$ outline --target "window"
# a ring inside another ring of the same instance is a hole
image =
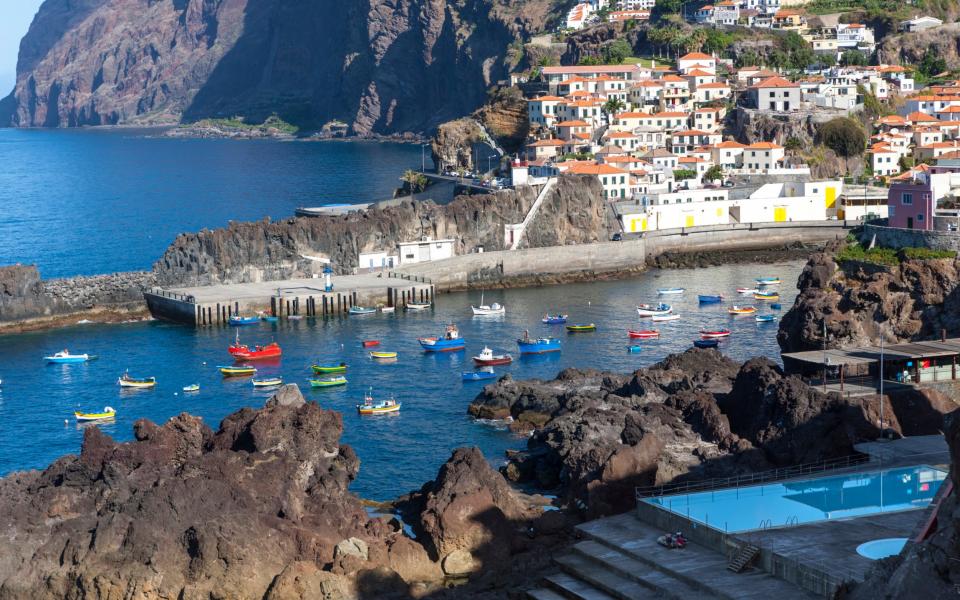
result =
[[[923,213],[919,213],[917,216],[917,219],[918,223],[922,223],[924,221],[924,217]]]
[[[910,193],[903,193],[901,197],[901,203],[904,205],[912,205],[912,194]]]

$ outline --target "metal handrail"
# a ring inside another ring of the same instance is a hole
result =
[[[388,278],[395,278],[422,283],[433,283],[431,278],[425,276],[421,276],[410,274],[404,273],[400,273],[393,271],[389,271],[387,274]]]

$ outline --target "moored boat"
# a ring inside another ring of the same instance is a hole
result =
[[[381,305],[379,306],[378,307],[379,311],[385,314],[390,314],[395,312],[395,307],[393,306],[389,306]]]
[[[255,379],[252,380],[252,385],[255,387],[275,387],[283,384],[282,377],[269,377],[271,378]]]
[[[702,338],[707,339],[717,339],[729,337],[731,335],[731,331],[728,329],[720,329],[716,330],[700,330],[700,334]]]
[[[642,347],[639,345],[629,345],[628,348],[628,352],[633,353],[638,353],[642,351]]]
[[[700,339],[693,342],[694,346],[698,348],[716,348],[718,345],[718,339]]]
[[[628,330],[627,332],[629,338],[640,339],[655,339],[659,338],[660,334],[659,330]]]
[[[565,324],[567,321],[568,315],[564,314],[560,314],[554,315],[546,314],[542,319],[542,323],[547,324]]]
[[[397,412],[400,410],[402,403],[398,402],[392,398],[384,401],[375,402],[370,394],[365,395],[363,404],[356,405],[360,415],[368,415],[387,414]]]
[[[751,295],[760,291],[757,287],[752,288],[742,287],[738,287],[736,290],[738,294],[747,295]]]
[[[406,310],[411,311],[422,311],[431,308],[431,302],[408,302],[405,307]]]
[[[155,377],[141,378],[130,377],[128,373],[124,373],[118,380],[118,384],[122,387],[133,388],[151,388],[156,385],[156,381]]]
[[[80,422],[110,420],[115,418],[116,414],[116,410],[109,406],[105,406],[102,412],[96,413],[86,413],[78,411],[74,411],[75,419]]]
[[[458,328],[453,324],[449,324],[445,330],[443,336],[439,337],[426,337],[418,338],[418,342],[425,351],[430,352],[438,352],[459,351],[465,348],[465,340],[460,335]]]
[[[463,381],[476,381],[487,380],[496,378],[496,373],[491,369],[487,370],[483,370],[468,372],[462,372],[461,377]]]
[[[779,300],[779,295],[775,293],[756,293],[752,296],[757,300],[770,301],[774,302]]]
[[[226,377],[234,377],[251,376],[256,374],[257,370],[255,367],[239,365],[241,366],[219,366],[217,367],[222,375]]]
[[[398,352],[394,351],[373,351],[369,353],[370,357],[374,359],[394,359],[398,357]]]
[[[702,294],[698,296],[698,300],[700,304],[706,304],[719,303],[723,301],[723,296],[720,294]]]
[[[264,313],[260,315],[260,319],[266,322],[269,322],[274,323],[279,321],[279,318],[277,316],[273,316]]]
[[[49,363],[56,364],[64,364],[81,363],[95,358],[96,357],[86,354],[70,354],[68,350],[64,349],[63,351],[57,352],[53,355],[44,357],[44,360]]]
[[[728,313],[734,315],[739,315],[754,314],[757,310],[755,306],[749,305],[733,305],[728,309]]]
[[[348,315],[362,315],[373,314],[377,312],[377,309],[372,307],[352,306],[348,310]]]
[[[238,315],[234,315],[229,318],[229,325],[234,326],[241,326],[252,325],[256,324],[260,322],[260,318],[256,316],[247,317],[243,317]]]
[[[670,295],[681,294],[685,292],[685,288],[660,288],[656,291],[661,295]]]
[[[672,312],[672,306],[665,303],[660,303],[656,304],[640,304],[636,306],[637,313],[641,317],[650,317],[666,315]]]
[[[347,369],[347,364],[342,362],[338,364],[320,365],[312,365],[311,368],[315,374],[326,374],[345,373]]]
[[[764,277],[762,278],[756,278],[755,280],[758,285],[764,286],[777,285],[781,283],[781,280],[777,277]]]
[[[773,303],[770,305],[770,309],[773,310],[781,310],[782,307],[781,304],[777,303]]]
[[[473,362],[480,366],[485,366],[506,365],[512,363],[512,356],[509,354],[501,354],[495,355],[490,347],[484,347],[484,348],[479,355],[472,357]]]
[[[324,388],[341,386],[347,384],[347,377],[340,375],[342,376],[337,376],[315,379],[311,379],[310,382],[311,387],[316,388]]]
[[[505,314],[505,306],[495,302],[489,306],[484,303],[483,293],[482,291],[480,305],[476,306],[470,305],[474,316],[496,316]]]
[[[775,321],[775,315],[755,315],[755,321],[759,323],[767,322],[771,322]]]
[[[366,348],[379,346],[381,341],[377,340],[363,340],[362,343],[362,347]]]
[[[533,338],[529,337],[528,332],[524,332],[524,337],[517,339],[520,355],[529,354],[541,354],[561,351],[561,344],[559,339],[547,337]]]
[[[272,342],[264,346],[256,345],[251,349],[248,345],[240,343],[238,330],[235,340],[235,343],[228,348],[228,352],[233,356],[235,360],[257,360],[275,358],[282,356],[282,351],[280,347],[276,342]]]
[[[670,314],[665,315],[656,315],[651,318],[652,322],[666,322],[678,320],[681,318],[680,315]]]
[[[570,333],[591,332],[596,330],[596,326],[593,322],[588,324],[575,324],[567,325],[566,328],[567,332]]]
[[[183,392],[197,392],[201,389],[200,388],[199,384],[193,384],[185,386],[182,389]]]

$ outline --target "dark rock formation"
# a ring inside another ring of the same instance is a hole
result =
[[[957,69],[960,65],[960,24],[947,20],[943,26],[916,32],[912,32],[889,36],[881,40],[877,48],[878,60],[886,64],[918,65],[926,54],[929,50],[946,61],[948,69]],[[950,6],[954,19],[960,12],[960,7],[953,3],[948,3],[943,6]]]
[[[1,105],[0,124],[22,126],[68,126],[128,123],[164,123],[240,115],[259,123],[274,113],[304,129],[318,129],[335,119],[348,124],[352,133],[424,131],[441,122],[470,112],[483,103],[488,86],[505,77],[510,64],[505,60],[509,43],[542,27],[552,5],[536,0],[509,3],[484,0],[457,2],[418,0],[326,3],[285,0],[112,0],[45,0],[22,44],[15,91]]]
[[[960,294],[957,289],[960,278],[960,263],[950,259],[920,260],[902,260],[898,266],[888,267],[852,261],[837,265],[832,254],[819,252],[811,257],[798,279],[799,294],[794,305],[781,319],[778,341],[782,350],[788,352],[823,348],[823,324],[826,323],[828,347],[843,347],[878,344],[881,334],[888,343],[938,337],[944,329],[948,336],[960,336]]]

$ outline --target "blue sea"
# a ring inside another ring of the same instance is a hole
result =
[[[776,323],[757,324],[752,317],[730,318],[725,306],[739,300],[734,290],[762,275],[783,278],[781,305],[792,305],[800,262],[766,266],[734,265],[695,270],[653,271],[629,280],[486,292],[485,301],[506,304],[505,317],[472,318],[469,304],[479,302],[479,293],[442,294],[433,311],[265,323],[240,329],[241,340],[250,344],[278,341],[284,354],[276,364],[262,365],[260,375],[278,375],[302,388],[306,397],[344,415],[344,441],[352,445],[362,461],[360,475],[351,488],[363,497],[384,501],[419,487],[434,476],[455,447],[478,445],[493,465],[503,464],[505,450],[525,447],[526,438],[509,432],[502,423],[480,423],[467,416],[467,408],[484,384],[460,380],[484,345],[516,356],[513,365],[495,368],[516,378],[553,378],[562,367],[590,367],[627,373],[689,348],[699,329],[729,326],[734,333],[720,348],[738,361],[762,354],[777,360]],[[4,213],[0,221],[0,264],[36,261],[45,277],[147,268],[178,232],[223,225],[229,220],[289,216],[297,205],[369,200],[389,196],[399,172],[421,162],[418,146],[359,142],[317,143],[160,139],[128,131],[0,131],[0,191]],[[223,379],[215,366],[232,362],[226,350],[237,331],[229,327],[196,329],[159,321],[113,325],[83,324],[57,330],[0,337],[0,475],[21,469],[42,468],[62,455],[79,451],[84,429],[73,421],[73,410],[98,411],[109,405],[118,411],[116,422],[100,426],[117,440],[131,440],[133,422],[143,417],[159,423],[184,411],[201,416],[214,430],[224,416],[244,406],[261,406],[271,393],[254,390],[249,379]],[[640,342],[640,353],[629,353],[626,330],[653,326],[636,315],[636,303],[657,301],[656,288],[687,287],[684,295],[663,297],[683,319],[659,325],[661,340]],[[468,344],[465,353],[424,354],[415,338],[440,334],[447,323],[457,323]],[[347,387],[314,391],[307,385],[312,362],[348,362]],[[519,359],[515,340],[524,332],[562,337],[562,353]],[[392,395],[404,405],[397,416],[359,417],[355,407],[369,391],[378,399]],[[597,324],[597,332],[570,335],[560,326],[545,326],[539,321],[546,311],[570,313],[570,322]],[[41,357],[63,349],[97,355],[99,359],[80,365],[46,365]],[[359,345],[363,339],[380,339],[382,349],[399,351],[396,363],[376,364]],[[157,376],[155,390],[120,391],[116,380],[127,369],[133,376]],[[723,305],[697,305],[696,293],[725,293],[730,299]],[[181,387],[197,382],[201,392],[184,395]]]

